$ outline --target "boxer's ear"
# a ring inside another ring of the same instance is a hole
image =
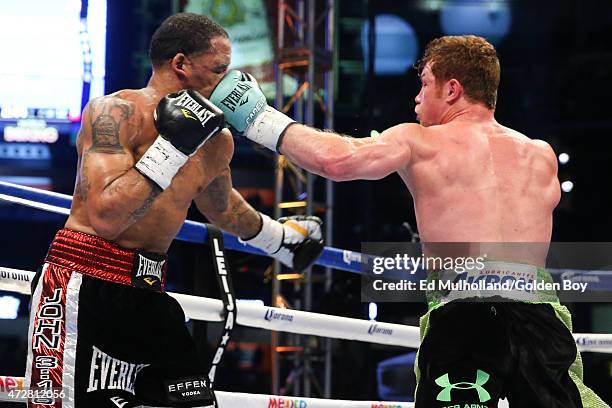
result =
[[[177,53],[170,62],[171,70],[176,74],[178,78],[182,80],[186,78],[187,74],[185,68],[186,63],[187,59],[186,55],[182,53]]]
[[[444,86],[443,90],[446,101],[451,104],[456,102],[463,94],[463,86],[458,80],[454,79],[449,79]]]

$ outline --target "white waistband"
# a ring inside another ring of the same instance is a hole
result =
[[[486,261],[473,268],[458,268],[435,272],[430,275],[429,281],[434,283],[428,293],[428,297],[433,297],[435,301],[444,303],[459,299],[499,297],[511,300],[534,302],[543,301],[554,301],[556,297],[555,289],[549,274],[542,268],[532,265],[498,261]]]

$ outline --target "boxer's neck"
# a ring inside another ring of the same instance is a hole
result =
[[[480,104],[476,104],[463,100],[451,106],[441,117],[440,124],[445,124],[454,121],[472,121],[477,122],[494,120],[494,111]]]
[[[169,70],[161,68],[162,69],[153,70],[153,73],[147,85],[147,87],[153,88],[159,95],[165,95],[171,93],[176,92],[184,88],[183,87],[180,81],[173,72]]]

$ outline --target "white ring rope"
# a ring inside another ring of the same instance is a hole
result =
[[[22,198],[12,196],[4,194],[0,194],[0,200],[35,208],[50,212],[66,215],[70,215],[70,209],[66,208],[38,202]]]
[[[418,327],[357,319],[258,305],[238,300],[237,322],[239,325],[276,331],[382,344],[413,348],[418,348],[420,343]],[[167,292],[179,302],[187,317],[197,320],[208,321],[222,321],[223,304],[221,300]],[[30,284],[35,272],[0,267],[0,290],[11,291],[30,295]],[[612,334],[573,333],[579,351],[589,351],[605,353],[612,353]]]
[[[238,300],[237,324],[244,326],[300,334],[359,341],[413,348],[419,348],[419,329],[415,327],[396,324],[374,322],[365,320],[328,315],[323,314],[264,306]],[[183,309],[186,316],[192,319],[206,321],[222,321],[222,313],[223,305],[220,300],[168,292],[172,296],[177,300]],[[35,272],[0,267],[0,289],[30,295],[30,284]]]
[[[239,311],[237,323],[246,326],[303,334],[323,336],[347,339],[367,341],[386,344],[396,343],[375,339],[375,333],[369,338],[360,332],[367,333],[372,323],[366,321],[277,308],[260,306],[238,300]],[[403,402],[357,401],[308,398],[229,392],[215,391],[220,407],[263,408],[373,408],[414,408],[414,404]],[[187,317],[197,320],[210,321],[222,321],[223,304],[220,300],[167,292],[179,302]],[[0,290],[30,295],[31,291],[30,283],[36,273],[29,271],[0,267]],[[23,390],[25,382],[23,377],[0,376],[0,401],[15,402],[27,402],[23,398],[19,400],[10,395],[10,391]],[[405,347],[418,347],[418,328],[384,323],[384,330],[403,330],[409,334],[414,330],[417,334],[417,346],[407,345]],[[322,318],[327,319],[326,324],[329,328],[315,327],[315,322],[320,323]],[[346,335],[354,331],[359,331],[353,339]]]

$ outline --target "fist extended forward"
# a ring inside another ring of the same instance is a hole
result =
[[[274,151],[278,150],[284,131],[295,121],[284,114],[267,105],[266,98],[252,75],[236,70],[232,70],[225,75],[211,94],[210,100],[223,111],[228,124],[236,131],[249,139]]]

